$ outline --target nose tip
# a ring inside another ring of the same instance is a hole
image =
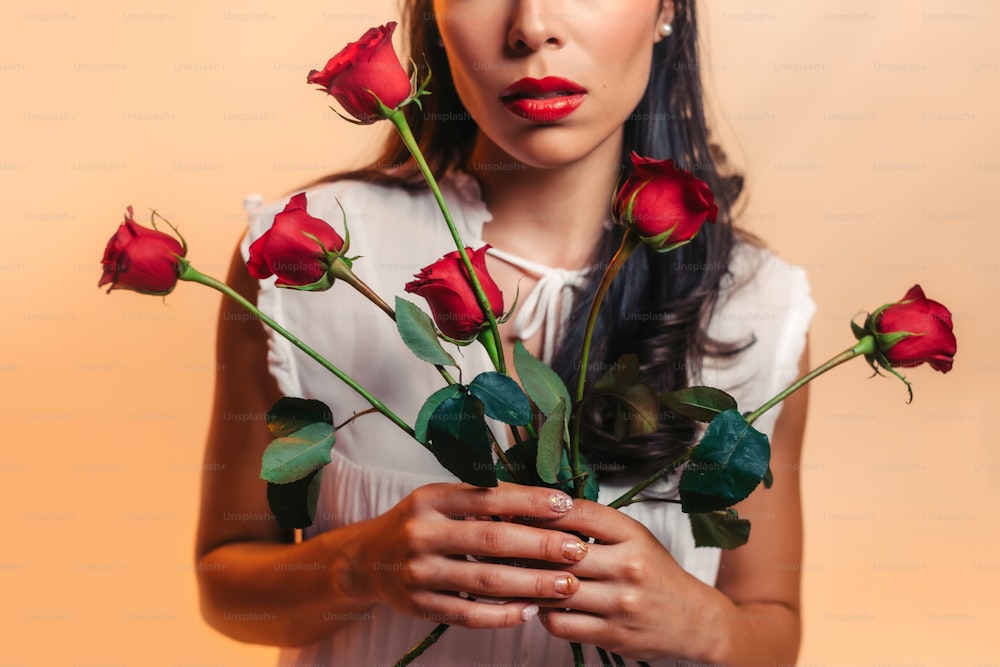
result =
[[[543,13],[537,8],[527,8],[523,7],[526,3],[522,3],[522,9],[513,13],[508,37],[508,45],[514,52],[521,53],[535,51],[545,47],[560,47],[564,41],[564,36],[560,28],[558,15],[551,13]]]

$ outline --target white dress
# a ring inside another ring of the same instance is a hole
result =
[[[735,362],[706,362],[699,383],[724,388],[736,397],[742,411],[756,408],[795,378],[813,306],[805,273],[764,250],[741,243],[729,263],[732,274],[709,329],[718,340],[757,341]],[[258,306],[370,390],[411,425],[424,399],[443,385],[435,368],[417,359],[402,343],[391,320],[347,285],[337,284],[329,291],[315,294],[273,287],[274,278],[261,281]],[[308,211],[343,232],[338,199],[345,209],[350,231],[350,255],[360,255],[354,271],[390,304],[398,294],[425,308],[424,299],[404,293],[403,286],[422,268],[455,248],[431,194],[359,182],[337,182],[308,190]],[[331,464],[325,468],[315,524],[305,532],[308,536],[385,513],[418,486],[437,481],[456,481],[430,454],[379,414],[365,415],[338,431]],[[435,626],[379,604],[357,621],[315,644],[281,651],[280,665],[351,666],[391,665]],[[551,638],[537,620],[506,630],[482,632],[453,627],[413,665],[462,666],[484,664],[550,667],[572,664],[567,642]],[[368,406],[365,401],[281,337],[269,333],[269,367],[284,395],[320,399],[332,407],[337,423]],[[687,518],[674,503],[638,503],[622,510],[649,528],[684,569],[711,586],[715,583],[720,555],[718,549],[694,547]],[[480,247],[483,225],[491,220],[473,177],[459,172],[441,186],[467,246]],[[248,198],[249,233],[242,247],[246,259],[249,244],[267,230],[285,200],[263,206]],[[492,367],[480,345],[471,345],[458,352],[465,382]],[[600,500],[606,504],[632,486],[631,481],[602,484]],[[677,493],[675,479],[651,487],[649,495],[664,496]],[[778,407],[754,423],[759,430],[771,434]],[[587,664],[600,664],[590,651]],[[652,664],[674,665],[670,659]]]

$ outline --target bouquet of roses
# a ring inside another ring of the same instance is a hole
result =
[[[595,395],[612,402],[617,411],[616,430],[628,437],[656,432],[663,409],[708,424],[699,443],[609,504],[616,509],[630,504],[642,490],[665,476],[680,471],[679,502],[689,516],[696,545],[735,548],[747,542],[751,525],[731,507],[771,481],[769,439],[753,427],[755,420],[815,377],[854,357],[863,356],[877,374],[881,368],[907,382],[896,368],[927,363],[942,373],[951,369],[956,343],[949,311],[914,285],[901,301],[881,306],[852,328],[856,342],[754,410],[741,412],[734,399],[720,389],[698,386],[660,394],[640,381],[637,359],[627,356],[589,388],[584,371],[571,391],[557,374],[518,344],[513,356],[520,385],[508,373],[497,325],[512,315],[485,265],[486,248],[466,247],[400,109],[410,103],[419,105],[430,79],[406,74],[390,44],[395,23],[372,29],[307,77],[339,101],[349,120],[361,125],[390,120],[414,157],[438,203],[457,249],[425,267],[404,289],[425,299],[431,315],[405,298],[388,305],[354,273],[345,212],[343,237],[328,222],[309,215],[305,192],[293,196],[268,231],[251,245],[248,269],[258,280],[276,276],[277,286],[308,291],[328,290],[339,280],[356,289],[394,320],[402,340],[417,357],[437,367],[444,386],[426,399],[413,425],[405,422],[364,387],[225,284],[196,270],[187,258],[187,244],[174,227],[153,211],[150,229],[137,224],[130,206],[124,221],[104,251],[102,285],[156,295],[170,294],[179,279],[204,284],[232,298],[363,396],[374,412],[379,412],[425,448],[459,480],[482,487],[496,486],[499,480],[561,489],[579,498],[597,499],[598,483],[581,450],[582,409]],[[714,222],[717,209],[707,185],[669,160],[654,160],[632,154],[632,172],[618,188],[611,208],[616,223],[625,227],[621,245],[604,271],[590,308],[578,368],[587,369],[595,322],[608,288],[633,251],[644,244],[663,254],[692,240],[704,224]],[[267,413],[267,423],[274,439],[263,455],[261,477],[268,482],[268,500],[278,522],[287,529],[312,525],[322,471],[337,437],[331,409],[318,400],[284,397]],[[456,345],[482,344],[496,368],[464,383],[448,370],[459,366],[442,341]],[[515,444],[506,450],[500,446],[487,418],[509,426]],[[442,624],[398,663],[404,666],[430,646],[448,627]],[[177,238],[155,228],[158,217],[170,226]],[[582,665],[582,649],[574,644],[576,663]]]

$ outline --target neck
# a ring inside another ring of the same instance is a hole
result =
[[[578,162],[554,168],[538,168],[525,165],[507,156],[495,157],[499,151],[484,141],[478,141],[468,165],[481,184],[484,202],[494,218],[483,231],[484,240],[498,247],[547,266],[575,269],[589,265],[599,241],[606,232],[605,226],[610,216],[612,194],[618,182],[620,149],[615,145],[595,151]]]

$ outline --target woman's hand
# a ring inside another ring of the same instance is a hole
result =
[[[653,660],[667,655],[679,657],[702,655],[713,640],[711,615],[719,609],[720,594],[683,570],[669,553],[643,525],[617,510],[593,502],[578,500],[572,510],[550,525],[553,529],[578,531],[596,538],[597,543],[589,545],[587,558],[569,569],[580,580],[577,591],[566,600],[542,600],[542,622],[552,635],[570,641],[596,645],[626,657],[641,660]]]
[[[571,533],[506,521],[494,521],[490,517],[521,518],[543,526],[569,512],[574,502],[565,494],[549,489],[502,483],[495,489],[482,489],[463,484],[433,484],[419,488],[385,514],[368,522],[355,548],[347,547],[351,582],[343,582],[353,597],[387,603],[398,609],[425,620],[473,628],[505,628],[530,620],[538,611],[536,600],[558,602],[577,592],[579,580],[564,570],[585,560],[588,547]],[[466,556],[505,559],[509,564],[471,561]],[[514,601],[496,604],[472,600],[462,594],[478,598],[497,598]],[[519,566],[531,560],[551,569]]]

